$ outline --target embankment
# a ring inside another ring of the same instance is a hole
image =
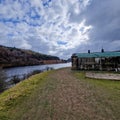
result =
[[[120,101],[119,103],[120,97],[120,82],[118,81],[111,81],[92,79],[86,78],[84,72],[77,71],[73,71],[72,72],[70,68],[64,68],[66,69],[62,69],[46,72],[39,74],[35,75],[24,81],[18,84],[14,87],[6,91],[0,95],[0,120],[55,120],[64,120],[62,119],[69,120],[87,120],[85,119],[94,120],[118,120],[120,117]]]

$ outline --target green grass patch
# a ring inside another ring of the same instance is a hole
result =
[[[104,115],[108,116],[105,118],[108,119],[111,114],[112,118],[110,119],[114,119],[116,120],[120,118],[120,81],[105,80],[101,79],[86,78],[85,75],[85,71],[73,71],[74,76],[79,79],[83,83],[86,88],[87,85],[87,90],[90,94],[90,95],[87,99],[89,102],[90,100],[92,104],[94,103],[93,107],[94,106],[98,106],[96,107],[96,111],[100,113],[102,114],[100,115]],[[97,110],[97,108],[99,108],[98,111]],[[101,108],[101,112],[100,110]]]
[[[32,76],[26,80],[23,81],[19,83],[15,86],[7,90],[1,94],[0,95],[0,120],[9,120],[11,116],[10,115],[11,111],[15,111],[14,110],[18,105],[19,107],[21,103],[27,98],[39,87],[44,83],[49,73],[50,72],[45,72],[43,73],[42,73]]]
[[[120,81],[106,80],[101,79],[87,78],[85,76],[85,72],[76,71],[75,73],[74,71],[75,76],[80,79],[92,84],[97,86],[107,88],[105,89],[113,90],[114,92],[114,90],[118,92],[120,92]]]

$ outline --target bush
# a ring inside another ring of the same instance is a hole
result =
[[[30,74],[34,75],[42,72],[42,70],[35,70]]]
[[[16,76],[12,76],[14,77],[10,80],[14,83],[12,84],[16,84],[20,82],[22,80],[17,76],[15,75]]]
[[[54,69],[53,67],[48,67],[47,65],[46,69],[47,71],[51,70],[55,70]]]
[[[6,84],[5,79],[6,81],[6,75],[4,71],[0,68],[0,93],[4,91],[6,88]]]

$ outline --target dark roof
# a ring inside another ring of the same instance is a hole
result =
[[[80,58],[94,58],[107,57],[120,57],[120,52],[95,52],[91,53],[76,53],[72,55],[75,56],[76,56]]]

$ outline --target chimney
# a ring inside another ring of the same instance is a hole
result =
[[[102,54],[104,51],[103,47],[101,50]]]
[[[89,55],[90,54],[90,50],[88,50]]]

